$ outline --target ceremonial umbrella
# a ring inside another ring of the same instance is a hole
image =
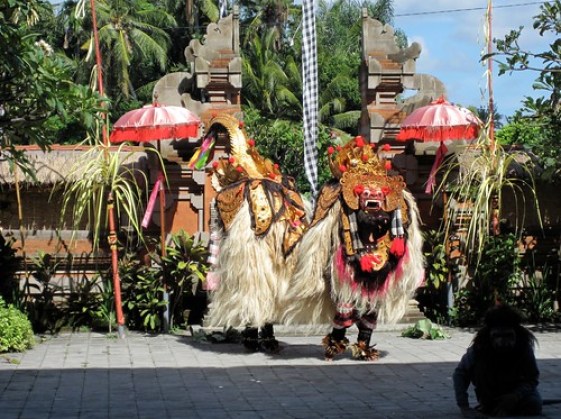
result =
[[[434,163],[429,176],[425,191],[427,193],[432,193],[435,183],[435,175],[447,151],[444,141],[449,140],[472,140],[478,137],[482,123],[480,119],[467,109],[454,105],[441,97],[428,105],[418,108],[405,118],[401,124],[400,131],[395,138],[400,141],[412,140],[423,141],[440,141],[440,147],[438,148]]]
[[[184,107],[160,105],[156,102],[151,105],[129,111],[120,117],[113,126],[110,136],[110,143],[120,143],[125,141],[138,142],[146,142],[181,139],[192,137],[198,137],[199,132],[200,120],[198,116]],[[165,240],[165,220],[164,211],[165,207],[164,180],[163,171],[160,171],[149,200],[146,212],[142,222],[142,227],[147,228],[153,210],[157,194],[159,191],[161,246],[162,257],[166,255]]]
[[[197,137],[200,123],[201,122],[197,115],[183,107],[175,106],[163,106],[155,102],[153,105],[147,105],[141,108],[129,111],[119,118],[113,126],[110,138],[111,143],[118,143],[126,141],[145,142],[174,139],[181,139],[189,137]]]

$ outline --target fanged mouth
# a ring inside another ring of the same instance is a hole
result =
[[[381,202],[378,200],[368,200],[364,201],[363,206],[364,211],[370,212],[377,211],[381,210]]]

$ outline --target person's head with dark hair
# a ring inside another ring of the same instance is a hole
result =
[[[487,311],[487,312],[484,318],[484,325],[491,328],[496,327],[509,327],[514,328],[521,325],[522,321],[522,317],[516,310],[509,306],[505,304],[498,304]]]
[[[529,330],[522,326],[522,316],[513,308],[505,304],[499,304],[488,310],[484,318],[484,327],[479,330],[474,339],[473,344],[476,350],[488,351],[489,349],[493,349],[493,353],[498,354],[510,351],[516,347],[528,345],[534,347],[536,340],[534,336]]]

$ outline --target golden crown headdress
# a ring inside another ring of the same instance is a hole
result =
[[[341,179],[344,173],[350,171],[356,173],[365,173],[381,175],[386,175],[387,171],[386,162],[380,160],[374,148],[371,144],[365,142],[361,136],[357,136],[352,140],[348,142],[343,146],[331,147],[328,148],[328,157],[331,171],[334,177]]]
[[[379,158],[374,146],[365,142],[362,137],[358,136],[343,146],[329,148],[328,153],[330,168],[333,175],[341,182],[343,198],[351,210],[357,210],[359,206],[358,191],[365,186],[381,189],[386,197],[384,210],[391,211],[404,205],[402,193],[405,186],[402,176],[396,175],[389,175],[388,171],[392,169],[391,161]]]

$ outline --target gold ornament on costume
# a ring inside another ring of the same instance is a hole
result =
[[[362,137],[358,136],[343,146],[335,148],[330,147],[328,151],[328,155],[331,172],[335,178],[341,179],[344,174],[348,172],[386,176],[385,163],[380,160],[372,145],[366,143]]]
[[[252,140],[248,140],[239,120],[228,114],[223,114],[212,119],[209,124],[210,130],[214,124],[221,124],[229,134],[231,150],[229,158],[223,158],[213,163],[214,173],[212,184],[218,192],[217,205],[224,226],[227,231],[246,198],[248,202],[252,219],[252,228],[257,236],[266,235],[275,221],[287,223],[283,239],[283,251],[286,256],[299,240],[304,232],[307,225],[305,217],[304,205],[300,196],[294,189],[294,182],[288,179],[284,179],[278,165],[260,155],[255,147]]]
[[[391,167],[391,163],[384,159],[380,159],[375,151],[373,146],[367,143],[359,136],[352,140],[342,147],[329,149],[329,163],[332,174],[340,180],[343,198],[348,207],[355,211],[359,209],[359,199],[356,189],[358,185],[374,190],[383,190],[386,199],[382,202],[382,210],[390,212],[398,208],[406,208],[403,196],[405,185],[402,176],[389,176],[386,168]]]
[[[318,197],[313,218],[309,226],[312,227],[325,218],[333,205],[338,201],[341,191],[341,187],[340,183],[326,183],[322,188]]]
[[[253,145],[252,140],[248,140],[244,129],[242,128],[241,123],[238,119],[228,114],[222,114],[213,118],[209,123],[210,129],[216,124],[222,125],[227,131],[230,139],[231,150],[229,159],[221,159],[213,164],[214,173],[221,187],[246,179],[268,179],[280,183],[282,179],[282,175],[279,170],[277,165],[270,160],[261,156]]]

